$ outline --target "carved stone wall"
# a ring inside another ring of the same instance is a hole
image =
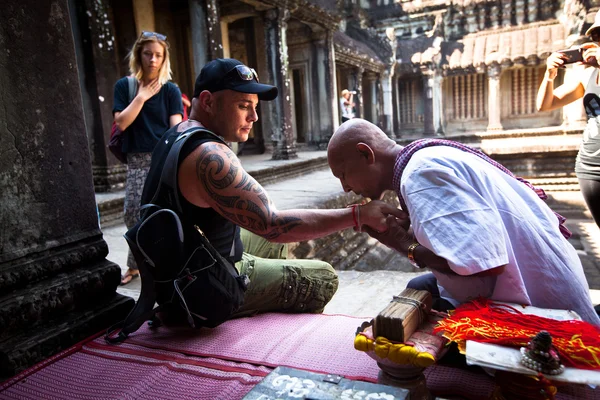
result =
[[[0,15],[0,71],[0,141],[0,268],[0,381],[39,361],[124,318],[134,300],[116,294],[121,268],[105,259],[108,250],[98,226],[89,149],[86,134],[69,6],[67,0],[42,3],[32,0],[10,0],[3,3],[3,11]]]

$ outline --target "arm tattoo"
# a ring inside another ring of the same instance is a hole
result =
[[[217,203],[216,208],[221,214],[238,225],[260,234],[267,239],[274,239],[291,230],[302,223],[300,218],[292,217],[280,217],[273,209],[264,189],[242,168],[237,159],[231,151],[224,151],[222,146],[215,143],[206,143],[196,163],[196,171],[198,180],[203,184],[209,196]],[[239,183],[235,184],[236,179],[240,179]]]

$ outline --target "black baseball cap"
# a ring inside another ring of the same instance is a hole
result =
[[[238,60],[229,58],[230,59],[215,59],[206,64],[202,69],[196,80],[193,97],[198,97],[202,91],[207,90],[211,92],[215,92],[227,89],[243,93],[257,94],[259,99],[269,101],[275,99],[278,94],[278,90],[275,86],[259,83],[257,74],[254,70],[248,67]]]

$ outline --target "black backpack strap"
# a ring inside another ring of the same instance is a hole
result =
[[[110,343],[119,343],[126,339],[130,333],[137,331],[142,324],[146,321],[153,318],[160,307],[153,308],[156,301],[156,294],[154,288],[154,280],[151,272],[143,256],[139,254],[139,250],[137,246],[130,244],[135,242],[128,236],[131,231],[130,229],[124,236],[128,243],[129,247],[138,263],[139,272],[141,277],[141,288],[140,295],[134,307],[123,321],[109,327],[105,335],[105,340]],[[111,337],[111,334],[119,328],[122,328],[116,337]]]
[[[131,76],[127,76],[128,86],[128,103],[131,103],[135,97],[137,93],[137,90],[138,82],[136,78]]]
[[[178,194],[177,179],[179,160],[181,150],[187,141],[195,135],[200,132],[208,133],[220,142],[227,145],[223,138],[204,128],[198,127],[194,127],[182,132],[176,139],[169,152],[165,161],[158,186],[154,196],[150,203],[157,204],[159,197],[165,195],[164,190],[168,191],[168,199],[172,200],[170,206],[177,214],[182,215],[183,211]]]

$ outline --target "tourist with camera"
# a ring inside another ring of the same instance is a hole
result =
[[[354,108],[355,104],[353,101],[353,95],[356,94],[356,91],[349,91],[347,88],[341,91],[340,105],[342,113],[342,123],[350,119],[354,118]]]
[[[592,41],[582,45],[576,49],[558,51],[551,54],[546,61],[547,68],[538,92],[536,104],[538,111],[549,111],[562,107],[582,98],[587,116],[587,125],[583,133],[583,139],[576,159],[575,170],[582,194],[597,225],[600,226],[600,155],[600,97],[599,63],[600,53],[600,13],[596,13],[595,23],[587,30],[586,35],[590,37]],[[557,76],[559,68],[564,68],[566,64],[574,64],[574,68],[581,69],[580,73],[567,75],[563,84],[555,89],[554,81]]]

